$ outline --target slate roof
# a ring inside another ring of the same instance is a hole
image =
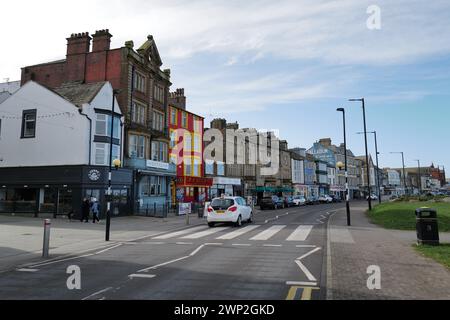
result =
[[[4,102],[7,99],[11,96],[11,95],[12,94],[7,91],[3,91],[1,92],[0,93],[0,103]]]
[[[72,103],[81,108],[83,104],[87,104],[91,103],[101,89],[107,82],[84,83],[76,82],[69,82],[71,83],[66,83],[59,87],[52,90]]]

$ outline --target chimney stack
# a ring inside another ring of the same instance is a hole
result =
[[[184,88],[179,88],[174,92],[170,92],[169,97],[169,105],[171,105],[183,110],[186,110],[186,97],[184,92]]]
[[[104,51],[108,51],[110,49],[110,45],[112,36],[109,32],[109,29],[106,29],[102,30],[97,30],[95,34],[91,37],[93,37],[93,45],[92,52]]]
[[[66,70],[65,75],[66,75],[65,82],[80,81],[85,81],[85,77],[86,57],[89,52],[91,39],[88,32],[82,33],[72,34],[67,40]]]

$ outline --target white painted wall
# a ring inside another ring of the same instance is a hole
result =
[[[0,167],[35,166],[80,165],[89,164],[89,122],[86,117],[80,115],[77,107],[53,92],[34,82],[29,81],[7,100],[0,105],[0,116],[15,116],[15,119],[2,118],[2,126],[0,134]],[[28,109],[37,109],[36,138],[21,139],[22,111]],[[68,114],[56,116],[50,116],[64,112]]]

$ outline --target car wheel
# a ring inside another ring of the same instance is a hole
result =
[[[243,217],[239,216],[235,224],[236,227],[241,227],[242,225],[242,218]]]
[[[215,226],[215,223],[211,222],[209,222],[208,225],[211,229],[212,228]]]

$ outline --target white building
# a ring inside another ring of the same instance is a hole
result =
[[[109,163],[111,112],[113,97],[113,89],[109,81],[89,84],[71,83],[52,90],[30,80],[0,105],[0,211],[7,211],[19,209],[36,213],[45,212],[57,214],[66,214],[70,211],[79,212],[82,198],[89,196],[102,200],[108,176],[107,171]],[[114,126],[112,143],[113,155],[112,159],[122,159],[122,148],[123,132],[121,123],[123,118],[116,100],[115,101]],[[117,193],[123,198],[127,199],[132,180],[128,170],[123,169],[116,171],[114,180],[120,187]],[[126,209],[117,207],[117,212]]]

